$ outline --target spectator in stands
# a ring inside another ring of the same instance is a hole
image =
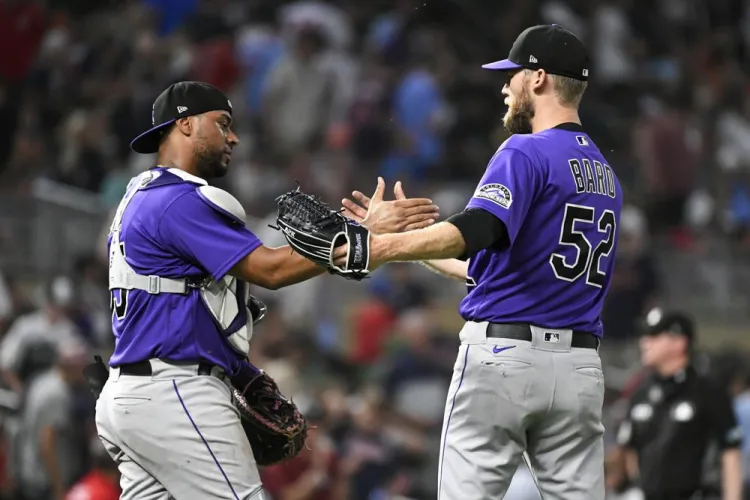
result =
[[[683,245],[684,241],[685,208],[689,197],[696,185],[698,166],[702,143],[700,134],[691,124],[689,112],[690,103],[685,91],[661,100],[651,99],[644,99],[643,115],[635,127],[635,146],[641,168],[641,181],[644,187],[648,205],[647,210],[648,224],[652,234],[670,236],[672,244]]]
[[[266,87],[264,102],[264,123],[271,145],[279,157],[288,160],[316,151],[321,147],[323,136],[329,127],[336,84],[333,72],[321,63],[321,58],[329,43],[321,29],[311,26],[307,26],[299,29],[291,43],[288,51],[271,71]]]
[[[367,499],[372,494],[384,488],[388,488],[389,483],[399,482],[401,465],[398,460],[401,451],[385,432],[385,425],[382,407],[382,401],[375,397],[364,397],[355,402],[352,411],[354,425],[343,445],[343,452],[346,463],[345,468],[351,475],[350,498]]]
[[[342,462],[335,449],[334,444],[328,434],[321,413],[313,411],[307,414],[310,425],[314,427],[308,434],[307,446],[298,456],[287,462],[265,468],[261,474],[262,480],[265,488],[275,500],[347,500],[354,497],[349,496],[348,485],[348,478],[342,467]]]
[[[430,318],[431,312],[427,309],[414,309],[401,316],[395,330],[394,343],[403,345],[381,362],[387,367],[383,385],[384,392],[389,395],[392,409],[396,416],[411,425],[418,432],[441,426],[452,363],[445,363],[436,348],[438,331]]]
[[[23,86],[31,70],[47,25],[46,13],[42,2],[25,0],[0,0],[0,47],[4,48],[0,53],[0,174],[3,171],[12,149],[23,95]]]
[[[50,282],[45,288],[42,299],[42,306],[39,310],[18,318],[11,327],[0,343],[0,371],[4,383],[20,394],[26,385],[40,371],[49,367],[53,361],[55,350],[62,348],[84,348],[86,344],[75,325],[68,317],[67,310],[75,300],[72,282],[68,278],[59,277]]]
[[[410,64],[395,89],[393,99],[393,141],[391,153],[382,162],[381,171],[386,180],[423,181],[431,168],[436,165],[443,152],[443,136],[446,127],[447,105],[444,99],[439,79],[438,68],[440,53],[434,46],[436,34],[429,31],[415,33],[412,38],[422,43],[412,43]]]
[[[87,449],[88,438],[82,434],[86,430],[74,416],[74,406],[75,388],[83,383],[83,369],[88,361],[86,351],[75,345],[61,347],[58,351],[55,366],[37,377],[30,383],[23,411],[23,430],[21,434],[19,464],[19,481],[21,497],[25,500],[63,500],[67,491],[84,472],[85,457],[81,451]]]
[[[638,368],[639,350],[638,342],[639,330],[645,314],[657,305],[659,298],[660,282],[653,256],[649,253],[647,224],[643,213],[633,205],[623,207],[620,224],[620,233],[617,252],[617,262],[611,287],[605,302],[602,317],[607,340],[599,350],[605,366],[607,385],[619,390]]]

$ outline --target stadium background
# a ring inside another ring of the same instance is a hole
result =
[[[47,481],[44,465],[27,453],[40,444],[41,428],[52,421],[60,428],[60,458],[80,465],[80,475],[108,469],[94,438],[91,397],[77,386],[30,406],[30,393],[45,394],[39,374],[83,363],[82,353],[111,351],[104,240],[110,218],[130,176],[150,166],[151,158],[130,154],[127,142],[150,123],[150,102],[169,83],[186,78],[211,82],[231,95],[240,143],[228,176],[219,183],[244,203],[251,226],[268,246],[284,242],[269,226],[275,215],[274,197],[299,182],[334,205],[353,189],[373,191],[377,175],[404,182],[408,196],[432,196],[445,216],[462,209],[489,158],[503,139],[501,79],[479,65],[504,57],[518,32],[537,22],[558,22],[580,35],[592,50],[592,76],[581,112],[583,122],[620,176],[626,196],[616,274],[604,316],[606,339],[602,350],[607,380],[607,445],[611,445],[624,396],[638,378],[637,327],[644,311],[653,305],[674,306],[692,313],[699,325],[700,349],[696,362],[734,394],[738,415],[747,427],[750,416],[747,368],[750,339],[750,2],[739,0],[385,0],[319,2],[212,0],[72,1],[0,0],[0,327],[1,413],[0,490],[5,498],[23,498],[19,485]],[[362,285],[327,276],[277,292],[256,291],[269,304],[270,313],[253,340],[252,356],[319,425],[312,451],[290,466],[263,471],[274,499],[433,499],[442,412],[461,323],[455,309],[464,289],[415,265],[391,265]],[[311,471],[330,471],[330,486],[314,494],[282,497],[278,491]],[[709,455],[706,481],[717,480]],[[607,477],[614,486],[620,471],[612,466]]]

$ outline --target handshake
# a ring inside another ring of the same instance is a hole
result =
[[[353,192],[353,196],[360,204],[348,199],[343,200],[344,207],[338,211],[333,210],[318,197],[304,193],[299,188],[277,197],[278,211],[276,229],[281,230],[291,248],[302,256],[327,269],[330,273],[354,280],[361,280],[382,263],[371,247],[372,234],[396,233],[424,228],[436,222],[439,215],[438,208],[427,198],[407,199],[399,181],[394,186],[395,201],[384,201],[385,181],[379,177],[376,190],[371,199],[358,191]]]

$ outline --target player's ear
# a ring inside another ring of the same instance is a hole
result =
[[[538,92],[542,90],[547,83],[552,84],[550,76],[546,71],[542,69],[538,69],[531,74],[530,79],[530,83],[532,91]]]
[[[190,116],[188,117],[178,118],[175,122],[175,126],[183,135],[188,136],[192,135],[195,129],[194,116]]]

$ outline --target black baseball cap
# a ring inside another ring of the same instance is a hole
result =
[[[645,324],[644,335],[649,336],[656,336],[664,334],[672,335],[683,336],[692,344],[695,339],[695,327],[691,318],[687,315],[678,311],[663,311],[657,308],[652,310],[646,315]]]
[[[481,66],[486,69],[504,71],[511,71],[521,69],[529,69],[533,70],[542,69],[549,73],[563,76],[587,82],[589,74],[589,54],[583,42],[571,32],[556,24],[550,25],[539,25],[528,28],[519,35],[511,48],[508,58]]]
[[[138,136],[132,141],[130,146],[133,151],[143,154],[157,153],[162,135],[166,128],[180,118],[201,114],[206,112],[223,110],[232,113],[232,107],[231,103],[225,94],[215,87],[207,83],[191,81],[183,81],[171,85],[158,96],[154,102],[152,109],[152,127]]]

